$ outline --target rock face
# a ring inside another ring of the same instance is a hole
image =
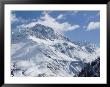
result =
[[[93,44],[89,42],[73,42],[63,35],[56,32],[51,28],[40,24],[36,24],[30,28],[20,28],[19,30],[12,33],[11,46],[11,75],[16,77],[23,76],[43,77],[56,77],[61,76],[59,77],[64,77],[71,76],[69,77],[80,76],[100,76],[100,50],[99,52],[100,49]]]
[[[86,63],[85,66],[78,75],[78,77],[100,77],[100,58],[97,58],[97,59],[90,63]]]
[[[36,24],[36,25],[30,28],[27,27],[22,29],[23,28],[19,28],[19,30],[14,32],[13,31],[12,38],[12,43],[16,43],[28,40],[29,35],[30,36],[34,36],[36,38],[43,39],[47,40],[45,39],[53,40],[57,39],[58,40],[65,40],[69,41],[70,40],[61,34],[53,32],[55,31],[51,28],[40,24]]]

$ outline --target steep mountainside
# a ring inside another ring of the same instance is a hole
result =
[[[87,65],[87,63],[91,63],[100,57],[100,49],[93,44],[92,43],[82,42],[73,42],[63,35],[58,33],[59,32],[53,32],[55,31],[51,28],[40,24],[35,24],[37,25],[30,27],[32,28],[20,28],[19,30],[12,33],[11,48],[11,61],[12,59],[11,66],[11,75],[14,76],[26,76],[45,77],[49,77],[56,76],[54,77],[61,76],[65,77],[70,76],[81,76],[83,75],[79,75],[82,71]]]

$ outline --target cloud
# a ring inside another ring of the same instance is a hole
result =
[[[26,24],[18,25],[17,28],[31,28],[37,24],[39,22],[33,22]]]
[[[19,20],[14,13],[12,14],[11,12],[11,23],[18,22]]]
[[[72,10],[72,15],[76,15],[79,11],[78,10],[74,10],[73,12]]]
[[[45,14],[44,15],[44,16],[39,19],[38,22],[40,24],[44,24],[42,25],[48,26],[52,28],[56,31],[59,32],[68,31],[76,29],[80,27],[79,25],[75,25],[75,24],[72,25],[67,22],[60,23],[57,21],[56,20],[56,19],[51,16],[47,13]],[[61,16],[60,15],[60,17],[61,17]]]
[[[101,28],[100,27],[100,22],[90,22],[87,27],[87,30],[93,30]]]
[[[75,11],[70,11],[64,12],[66,13],[62,16],[75,16],[80,12],[77,10],[73,10]]]
[[[79,25],[74,25],[76,24],[72,25],[67,22],[59,23],[60,22],[56,21],[56,19],[51,16],[50,15],[46,13],[47,14],[43,14],[45,15],[39,19],[38,22],[38,23],[42,24],[46,26],[52,27],[55,31],[60,32],[72,30],[76,29],[80,27]]]
[[[19,23],[17,22],[22,23],[26,23],[30,20],[23,19],[22,17],[16,17],[16,14],[15,13],[11,13],[11,21],[12,25],[14,23]]]
[[[42,12],[43,15],[52,13],[54,11],[50,11],[46,10]]]
[[[64,15],[62,14],[61,14],[57,16],[57,19],[63,19]]]
[[[39,19],[35,22],[32,22],[28,24],[24,24],[17,27],[18,28],[23,27],[21,28],[26,28],[26,27],[30,28],[35,25],[37,24],[41,24],[52,28],[55,30],[53,31],[60,32],[69,31],[74,30],[80,27],[79,25],[73,24],[73,25],[67,22],[60,23],[57,21],[57,17],[56,19],[51,16],[50,16],[48,12],[43,12],[43,16],[39,17],[41,18]]]
[[[65,19],[66,16],[74,16],[80,11],[77,10],[73,10],[75,11],[68,11],[64,13],[66,14],[61,14],[57,16],[57,19]]]

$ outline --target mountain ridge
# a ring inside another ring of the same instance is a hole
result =
[[[12,62],[11,63],[11,75],[14,76],[33,76],[42,77],[56,76],[54,77],[60,76],[64,76],[62,77],[69,76],[74,76],[81,72],[85,65],[85,63],[89,63],[96,60],[100,55],[100,50],[93,45],[93,48],[91,43],[91,45],[88,45],[90,44],[80,46],[80,45],[69,40],[68,38],[61,34],[57,33],[51,28],[40,24],[36,24],[36,25],[30,28],[23,29],[12,34],[11,57]]]

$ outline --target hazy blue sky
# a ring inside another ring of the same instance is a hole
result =
[[[98,11],[76,11],[72,10],[74,11],[12,11],[11,16],[11,21],[12,29],[16,29],[20,26],[22,25],[25,26],[27,25],[30,26],[29,24],[40,23],[46,26],[52,27],[55,31],[65,34],[68,37],[73,41],[90,41],[94,43],[99,44],[100,42],[100,12]]]

